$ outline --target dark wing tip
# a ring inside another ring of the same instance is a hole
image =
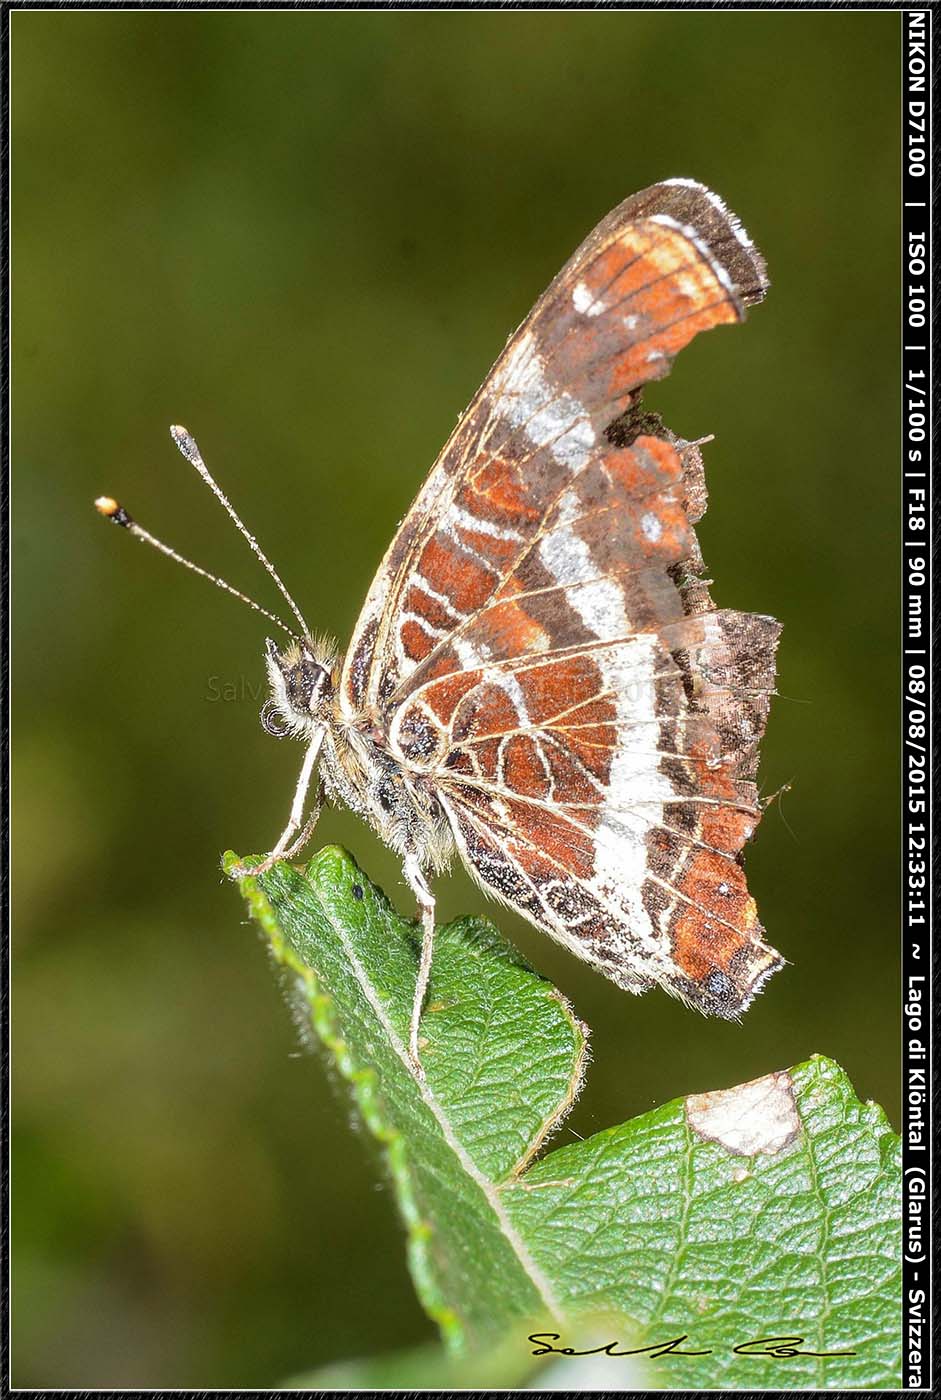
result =
[[[677,177],[654,185],[632,197],[627,203],[634,217],[666,215],[691,229],[726,273],[744,304],[751,305],[761,301],[769,286],[765,261],[737,217],[717,194],[698,181]]]

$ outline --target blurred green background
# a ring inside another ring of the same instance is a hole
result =
[[[705,457],[713,503],[699,533],[720,604],[773,613],[786,624],[761,777],[766,793],[793,781],[748,854],[749,878],[770,937],[791,961],[739,1026],[704,1021],[658,993],[634,1000],[501,911],[498,922],[594,1027],[590,1081],[559,1140],[590,1133],[680,1094],[731,1085],[824,1051],[898,1119],[896,739],[898,15],[893,13],[85,13],[12,14],[15,673],[13,1379],[17,1386],[265,1386],[324,1361],[413,1344],[433,1335],[412,1294],[390,1191],[331,1071],[301,1049],[255,931],[218,869],[220,851],[267,849],[285,820],[302,751],[260,731],[265,623],[96,518],[91,498],[113,492],[151,530],[270,604],[278,599],[221,512],[171,445],[167,425],[183,421],[314,623],[346,641],[380,556],[431,462],[510,331],[595,221],[626,195],[667,175],[694,175],[723,194],[768,257],[773,291],[744,327],[700,337],[647,400],[683,435],[717,434]],[[403,909],[410,904],[394,858],[351,816],[327,811],[318,837],[346,844]],[[444,916],[482,908],[482,897],[460,870],[438,885]]]

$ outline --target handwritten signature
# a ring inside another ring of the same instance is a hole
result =
[[[561,1340],[561,1334],[546,1332],[529,1334],[528,1340],[534,1344],[532,1355],[539,1356],[551,1353],[570,1356],[607,1355],[613,1357],[644,1355],[659,1357],[667,1355],[688,1356],[704,1356],[714,1354],[712,1349],[697,1350],[683,1349],[681,1344],[689,1340],[688,1334],[630,1349],[618,1349],[618,1341],[583,1350],[552,1344]],[[743,1342],[732,1347],[732,1354],[743,1356],[773,1357],[780,1360],[800,1356],[815,1357],[854,1356],[856,1352],[851,1350],[823,1351],[804,1350],[803,1346],[805,1338],[798,1336],[770,1336]]]

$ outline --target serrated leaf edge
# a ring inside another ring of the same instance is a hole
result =
[[[577,1017],[570,1002],[557,988],[551,988],[548,993],[559,1005],[572,1026],[578,1041],[576,1055],[565,1095],[541,1123],[529,1146],[498,1184],[498,1189],[503,1190],[518,1184],[520,1178],[539,1154],[547,1140],[560,1125],[572,1108],[583,1086],[590,1053],[590,1028]]]
[[[358,1066],[338,1030],[334,999],[322,989],[316,974],[297,956],[285,941],[270,901],[252,875],[238,875],[238,884],[249,910],[266,935],[276,961],[297,975],[311,1010],[311,1022],[316,1033],[333,1056],[342,1076],[349,1082],[368,1129],[383,1146],[406,1225],[413,1277],[423,1305],[452,1347],[460,1348],[465,1340],[463,1326],[456,1311],[446,1304],[436,1284],[426,1247],[432,1228],[422,1219],[412,1188],[408,1160],[408,1148],[402,1134],[383,1119],[377,1092],[378,1076],[372,1068]],[[500,1196],[500,1187],[484,1176],[458,1140],[442,1105],[427,1084],[416,1077],[405,1047],[391,1025],[380,1000],[341,925],[331,918],[325,903],[320,904],[342,946],[362,992],[397,1055],[466,1175],[476,1184],[496,1218],[500,1230],[548,1312],[561,1323],[566,1315],[543,1271],[538,1267],[507,1213]],[[222,861],[227,874],[241,862],[229,851]],[[569,1102],[568,1098],[541,1132],[540,1143]]]

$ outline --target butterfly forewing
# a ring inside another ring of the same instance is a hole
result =
[[[621,985],[639,991],[655,981],[705,1011],[734,1017],[781,959],[765,942],[737,857],[760,817],[753,775],[773,682],[777,624],[769,619],[713,609],[692,525],[706,505],[699,451],[676,440],[638,407],[639,389],[668,371],[672,358],[699,330],[738,319],[766,288],[763,263],[732,216],[702,187],[683,180],[645,190],[612,212],[574,254],[510,342],[456,429],[400,529],[373,584],[350,647],[340,687],[348,717],[369,715],[404,768],[431,785],[466,863],[483,885]]]
[[[343,700],[353,714],[387,701],[408,677],[428,646],[494,591],[513,547],[534,533],[548,504],[573,476],[608,450],[605,430],[628,408],[638,389],[668,372],[672,357],[702,329],[741,318],[743,297],[702,238],[674,218],[677,207],[695,204],[703,219],[716,213],[709,193],[684,183],[658,185],[624,202],[593,231],[558,275],[513,337],[460,421],[394,539],[371,588],[352,639],[344,672]],[[472,534],[487,536],[483,549],[465,540],[469,520]]]

